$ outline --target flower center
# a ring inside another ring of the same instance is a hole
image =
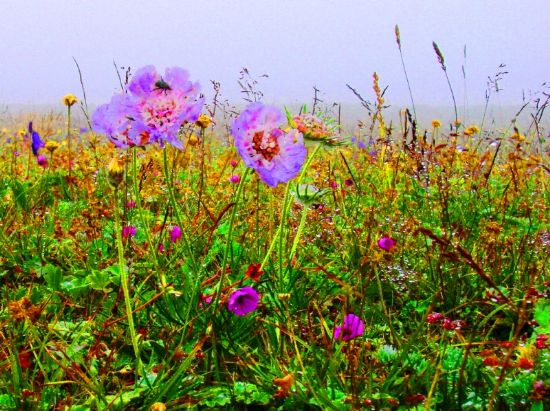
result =
[[[277,140],[278,133],[272,132],[266,138],[264,131],[260,131],[255,133],[252,139],[253,147],[255,151],[263,156],[267,161],[271,161],[280,151],[280,147]]]

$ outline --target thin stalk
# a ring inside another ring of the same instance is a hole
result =
[[[417,120],[416,112],[415,107],[413,96],[408,76],[405,65],[402,51],[400,33],[398,25],[396,25],[395,28],[396,41],[397,41],[400,57],[406,81],[407,84],[410,97],[414,115],[415,121]]]
[[[281,216],[280,222],[274,237],[261,265],[261,270],[265,266],[274,247],[274,246],[280,238],[279,247],[282,253],[282,238],[284,237],[283,232],[284,228],[283,227],[286,220],[290,206],[290,186],[291,185],[287,184],[283,204],[283,210]],[[314,157],[320,148],[320,144],[317,144],[311,155],[308,158],[302,169],[297,181],[298,186],[303,179],[306,171],[309,167]]]
[[[236,214],[238,209],[239,201],[247,177],[251,169],[250,168],[246,168],[240,181],[236,192],[234,198],[234,205],[230,217],[229,225],[223,258],[222,263],[220,276],[219,285],[215,295],[213,307],[217,307],[219,299],[220,299],[225,280],[226,269],[229,257],[230,251],[232,247],[232,236]]]
[[[173,210],[174,215],[179,226],[184,227],[177,205],[174,194],[172,174],[169,171],[167,149],[166,145],[163,150],[163,156],[165,179],[168,187],[170,204]],[[195,257],[193,254],[187,234],[185,230],[182,230],[182,239],[184,243],[187,252],[187,256],[190,261],[195,275],[198,275],[197,265]]]
[[[138,344],[132,312],[133,312],[132,305],[130,298],[129,287],[129,278],[126,269],[124,254],[124,247],[122,239],[122,227],[119,206],[119,190],[117,186],[115,190],[115,203],[114,207],[115,215],[115,222],[116,240],[118,252],[118,260],[120,275],[120,279],[123,291],[126,312],[132,343],[138,366],[138,370],[141,370],[141,364]]]
[[[156,272],[159,274],[162,287],[165,287],[167,283],[164,273],[159,269],[158,261],[157,248],[153,247],[153,243],[148,223],[143,212],[140,192],[138,183],[137,166],[137,147],[133,147],[132,154],[132,177],[133,195],[136,206],[138,217],[143,228],[145,232],[147,243],[152,251],[153,254],[155,267],[157,268]]]
[[[71,127],[71,105],[68,105],[68,113],[67,128],[67,132],[68,152],[68,164],[69,170],[68,169],[69,180],[71,176],[72,167],[71,160],[71,131],[70,133]]]
[[[308,207],[304,205],[303,208],[301,218],[296,235],[294,239],[289,257],[289,262],[291,262],[293,258],[296,251],[297,247],[298,244],[306,222],[307,218]]]

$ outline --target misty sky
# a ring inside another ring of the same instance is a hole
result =
[[[237,80],[241,67],[247,67],[253,75],[268,74],[269,78],[261,80],[260,86],[268,102],[310,102],[313,94],[312,87],[317,86],[326,102],[352,102],[356,99],[346,87],[347,82],[372,101],[372,73],[377,70],[383,87],[388,85],[387,102],[393,105],[408,105],[409,99],[394,34],[395,23],[400,25],[404,56],[415,100],[418,104],[449,105],[451,101],[446,81],[432,49],[432,41],[436,41],[443,52],[459,105],[465,100],[461,65],[465,64],[467,80],[467,97],[470,104],[483,103],[487,78],[497,72],[499,64],[504,63],[508,72],[500,84],[504,90],[498,95],[501,102],[521,104],[522,90],[540,90],[542,82],[550,80],[550,0],[339,0],[254,0],[179,1],[173,0],[93,0],[0,0],[0,104],[57,104],[65,93],[72,92],[81,98],[82,94],[73,56],[80,62],[89,103],[105,103],[119,87],[113,63],[135,69],[147,64],[153,64],[163,71],[166,66],[181,66],[189,71],[192,79],[200,82],[207,98],[212,96],[211,78],[221,82],[223,96],[238,103],[240,96]],[[462,54],[466,44],[467,58]]]

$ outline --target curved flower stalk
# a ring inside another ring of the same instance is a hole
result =
[[[307,155],[307,151],[304,145],[302,133],[295,129],[285,131],[281,128],[284,118],[283,113],[277,108],[257,102],[250,105],[234,120],[231,129],[231,133],[235,138],[235,144],[238,152],[247,166],[256,170],[262,180],[271,187],[275,187],[280,183],[285,183],[297,175]]]

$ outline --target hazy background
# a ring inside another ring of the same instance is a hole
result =
[[[320,97],[326,102],[356,102],[355,98],[344,84],[349,83],[372,101],[372,72],[378,71],[382,88],[388,85],[386,102],[397,109],[410,103],[394,34],[395,23],[400,27],[404,56],[416,104],[437,107],[452,105],[446,81],[433,51],[432,42],[436,40],[444,54],[449,74],[461,111],[465,101],[473,109],[484,102],[488,76],[494,76],[502,62],[509,72],[500,83],[503,90],[492,98],[495,105],[501,107],[520,107],[523,96],[542,89],[541,84],[549,79],[550,47],[550,0],[355,0],[254,0],[177,1],[103,0],[86,1],[52,0],[0,0],[0,107],[12,107],[22,104],[60,105],[61,96],[69,92],[82,96],[77,70],[72,58],[76,58],[81,68],[89,104],[100,104],[109,100],[112,93],[119,90],[118,79],[113,64],[134,69],[147,64],[155,64],[162,72],[166,66],[181,66],[189,71],[192,79],[200,82],[207,99],[213,95],[210,80],[221,82],[223,96],[235,102],[241,101],[237,81],[241,67],[247,67],[253,75],[269,74],[259,82],[267,102],[292,103],[311,102],[314,85],[321,90]],[[466,86],[462,74],[463,64],[466,74]],[[468,53],[464,59],[464,45]]]

